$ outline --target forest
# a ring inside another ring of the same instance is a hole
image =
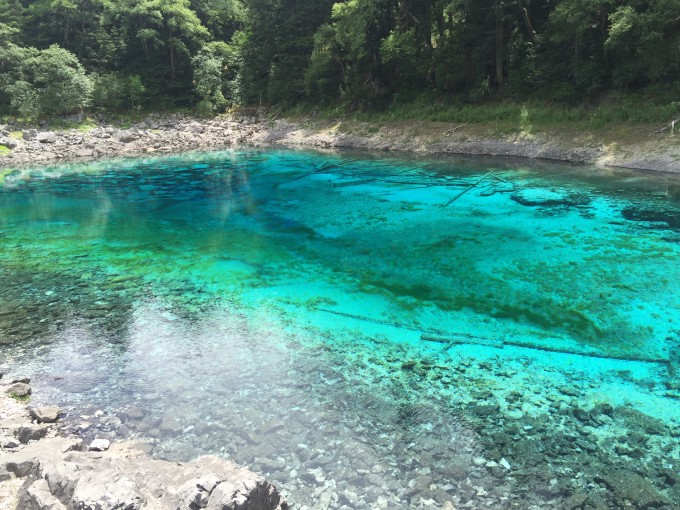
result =
[[[339,105],[349,110],[376,111],[424,97],[466,104],[530,98],[568,105],[595,102],[613,94],[641,94],[668,102],[680,99],[680,2],[673,0],[301,0],[0,0],[0,113],[26,119],[65,115],[86,111],[95,112],[189,108],[207,116],[237,105]]]

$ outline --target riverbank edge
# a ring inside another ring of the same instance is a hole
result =
[[[97,439],[87,445],[82,438],[69,433],[60,427],[61,410],[54,406],[34,406],[29,403],[31,390],[28,377],[3,377],[4,367],[0,372],[0,478],[0,510],[88,508],[148,508],[152,510],[163,510],[173,508],[213,508],[217,510],[238,510],[246,507],[255,510],[288,510],[288,503],[268,480],[230,461],[213,456],[203,456],[186,463],[153,459],[150,454],[151,444]]]
[[[629,136],[597,136],[591,133],[524,132],[498,136],[488,136],[480,126],[430,122],[390,122],[372,123],[347,120],[287,119],[272,120],[262,113],[251,115],[233,115],[202,119],[182,114],[161,115],[153,113],[140,122],[125,127],[104,123],[85,131],[70,129],[65,130],[33,129],[14,131],[12,126],[0,126],[0,145],[11,146],[11,150],[0,153],[0,176],[16,168],[99,159],[220,149],[237,146],[276,146],[323,149],[359,149],[368,151],[403,152],[430,155],[487,156],[539,160],[656,172],[680,173],[680,135],[647,130],[634,140]]]

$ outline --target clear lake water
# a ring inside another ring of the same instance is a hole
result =
[[[0,364],[32,378],[35,403],[56,403],[64,409],[63,427],[89,438],[129,439],[144,445],[156,457],[182,461],[210,453],[236,461],[269,478],[285,493],[294,509],[359,508],[533,509],[558,508],[680,508],[680,177],[516,161],[246,149],[158,158],[120,160],[18,170],[0,174]]]

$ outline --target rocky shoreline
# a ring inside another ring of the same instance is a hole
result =
[[[273,485],[263,478],[229,461],[212,456],[203,456],[186,464],[152,459],[145,443],[114,442],[104,439],[95,439],[86,446],[81,438],[62,434],[58,424],[61,412],[56,406],[30,407],[27,400],[31,392],[29,377],[7,376],[0,383],[0,510],[98,510],[119,509],[132,510],[144,508],[152,510],[176,509],[241,510],[285,510],[289,506]]]
[[[424,123],[386,124],[378,128],[357,122],[349,128],[338,122],[272,120],[261,114],[230,116],[200,119],[181,114],[164,115],[152,114],[141,122],[125,127],[108,124],[103,121],[98,126],[86,131],[74,130],[50,130],[48,125],[35,129],[20,130],[18,126],[0,126],[0,144],[11,150],[0,154],[0,171],[26,166],[112,157],[179,153],[223,148],[238,145],[332,148],[347,148],[380,151],[402,151],[414,153],[514,157],[664,172],[680,172],[680,145],[667,135],[658,135],[624,147],[620,144],[589,140],[563,140],[545,135],[490,137],[480,136],[462,126],[431,123],[424,129]]]

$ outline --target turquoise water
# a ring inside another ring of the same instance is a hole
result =
[[[634,468],[646,490],[671,508],[680,503],[680,480],[664,474],[678,472],[680,424],[680,182],[672,177],[498,161],[398,159],[366,155],[244,150],[16,171],[4,177],[0,193],[0,363],[33,376],[35,400],[58,403],[69,412],[64,424],[87,437],[131,438],[149,444],[155,456],[183,460],[208,452],[226,456],[274,480],[298,508],[549,508],[584,494],[591,507],[617,508],[631,498],[601,473]]]

